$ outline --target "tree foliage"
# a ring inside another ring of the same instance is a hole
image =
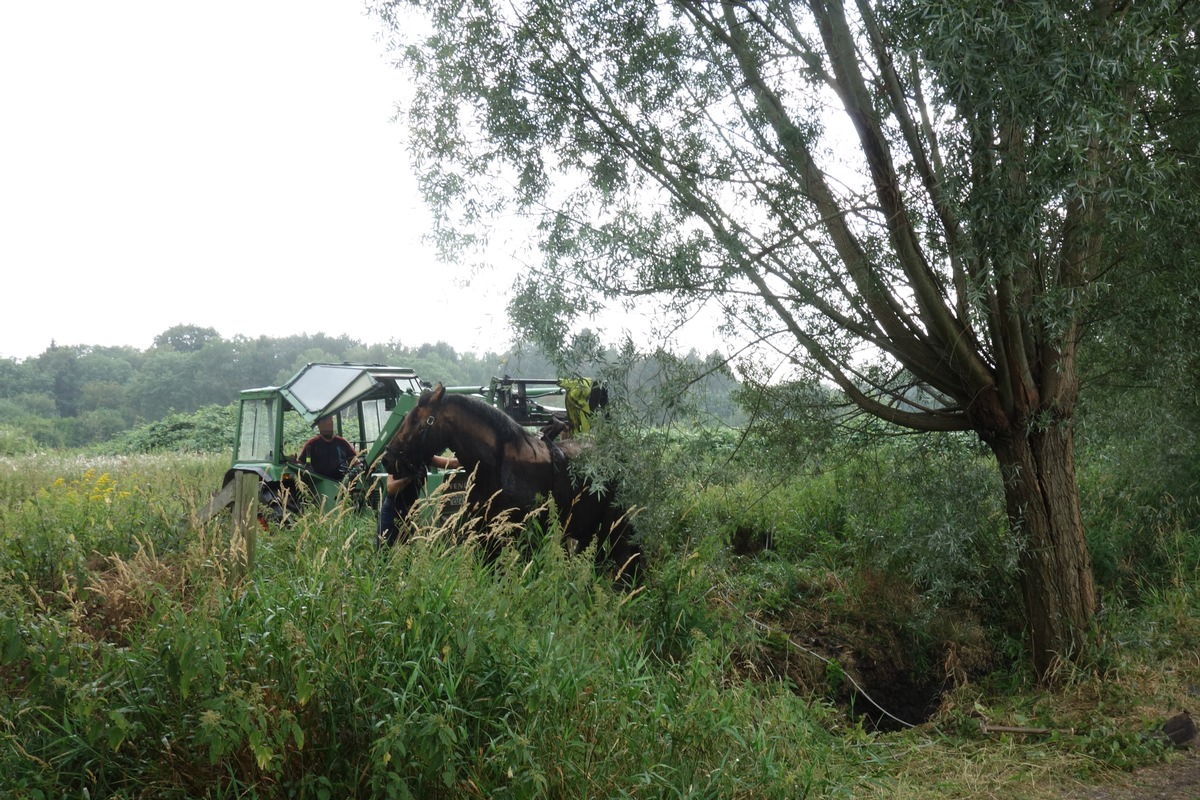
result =
[[[1155,206],[1169,202],[1171,160],[1152,150],[1159,136],[1136,112],[1168,86],[1169,58],[1185,29],[1172,15],[1177,4],[972,3],[806,4],[677,3],[669,9],[643,2],[468,4],[451,0],[430,6],[431,33],[395,22],[410,3],[381,3],[419,85],[410,113],[418,165],[449,236],[508,204],[538,214],[546,262],[521,283],[538,309],[556,317],[591,310],[595,299],[653,293],[666,307],[718,302],[754,336],[776,341],[791,355],[800,350],[872,412],[921,430],[1001,427],[1038,400],[1020,396],[1070,390],[1054,373],[1079,339],[1078,323],[1100,275],[1110,284],[1127,253],[1104,253],[1106,228],[1144,226]],[[941,402],[920,411],[903,402],[906,378],[935,389]],[[861,367],[863,342],[897,368],[873,376]],[[541,324],[549,345],[561,345],[566,328]]]
[[[22,360],[0,358],[0,425],[23,435],[12,439],[23,449],[32,444],[45,448],[89,445],[107,441],[125,431],[175,415],[186,415],[208,406],[229,406],[242,389],[281,384],[312,360],[384,363],[418,368],[418,374],[449,383],[485,384],[507,357],[496,354],[459,354],[446,345],[409,347],[396,343],[368,345],[347,337],[330,337],[322,334],[281,337],[221,337],[213,331],[180,324],[155,337],[155,346],[143,352],[131,347],[52,346],[38,356]]]
[[[154,347],[181,352],[196,352],[203,349],[205,345],[220,338],[220,334],[214,328],[185,324],[181,324],[168,329],[154,338]]]
[[[1073,464],[1079,347],[1116,288],[1150,267],[1137,248],[1159,208],[1189,205],[1172,181],[1181,166],[1163,130],[1148,117],[1180,86],[1177,52],[1191,44],[1196,13],[1191,2],[923,0],[768,2],[681,0],[668,6],[637,0],[487,2],[382,0],[374,4],[417,87],[408,116],[424,190],[439,212],[439,239],[447,244],[479,242],[492,215],[511,208],[536,217],[544,259],[525,278],[514,307],[529,333],[550,347],[567,339],[576,313],[591,313],[602,300],[652,297],[668,313],[667,328],[707,305],[722,308],[729,328],[834,382],[860,409],[890,422],[923,431],[973,430],[994,452],[1002,470],[1011,530],[1023,549],[1021,572],[1035,664],[1042,674],[1075,651],[1096,609]]]
[[[536,348],[522,347],[502,353],[459,353],[443,342],[406,346],[396,342],[368,344],[352,339],[318,334],[250,339],[243,336],[210,339],[193,352],[159,345],[146,350],[92,346],[52,347],[39,356],[23,360],[0,359],[0,425],[4,430],[0,450],[22,452],[32,449],[99,445],[115,440],[114,448],[139,452],[172,447],[177,441],[187,449],[227,448],[229,429],[218,436],[209,431],[216,417],[204,409],[229,406],[243,389],[282,384],[310,362],[322,361],[388,364],[413,369],[424,379],[456,386],[484,386],[494,377],[552,378],[560,374],[557,365]],[[625,396],[642,396],[641,406],[653,407],[652,392],[672,375],[705,370],[705,360],[693,352],[684,358],[663,353],[661,358],[639,361],[638,372],[613,389]],[[710,397],[702,407],[706,414],[728,419],[738,414],[731,401],[733,381],[722,373],[701,380]],[[617,354],[598,351],[595,360],[583,365],[597,376]],[[189,426],[198,426],[208,434],[192,436]],[[166,341],[181,325],[155,338]]]

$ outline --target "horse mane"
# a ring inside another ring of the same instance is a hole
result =
[[[503,444],[514,442],[527,442],[534,438],[517,422],[501,410],[474,396],[448,393],[443,395],[441,403],[453,406],[482,418],[497,434],[498,443]]]

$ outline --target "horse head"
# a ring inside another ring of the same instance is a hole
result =
[[[445,386],[439,382],[433,389],[422,392],[418,402],[406,415],[385,449],[384,463],[389,473],[396,478],[412,477],[422,473],[431,457],[445,449],[444,435],[439,425],[438,420],[442,400],[445,395]]]

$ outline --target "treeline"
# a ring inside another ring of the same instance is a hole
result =
[[[458,353],[445,342],[408,347],[395,343],[370,345],[346,336],[331,337],[321,333],[279,337],[222,337],[215,329],[180,324],[156,336],[152,347],[144,350],[126,346],[52,345],[38,356],[21,360],[0,358],[0,452],[40,448],[78,447],[106,441],[131,428],[213,405],[223,406],[232,403],[241,389],[282,383],[309,362],[371,362],[413,367],[421,375],[456,384],[485,383],[504,362],[506,355]]]
[[[173,419],[213,406],[230,406],[242,389],[281,384],[308,363],[348,361],[410,367],[425,379],[453,385],[485,385],[493,376],[552,377],[560,372],[541,353],[516,350],[499,353],[460,353],[444,342],[409,347],[398,343],[370,344],[345,336],[332,337],[321,333],[278,337],[222,337],[216,329],[180,324],[160,333],[146,351],[127,346],[51,345],[37,357],[0,359],[0,455],[40,449],[93,446],[152,424],[157,433],[170,428]],[[719,414],[734,408],[729,398],[736,384],[725,376],[715,376],[710,382]],[[692,353],[681,361],[701,365],[704,360]],[[205,418],[219,426],[222,416],[214,411]]]

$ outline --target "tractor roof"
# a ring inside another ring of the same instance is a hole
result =
[[[356,401],[378,397],[395,397],[407,393],[419,393],[423,387],[414,370],[375,364],[342,364],[310,363],[276,390],[309,423],[335,412]],[[265,390],[248,390],[257,393]]]

